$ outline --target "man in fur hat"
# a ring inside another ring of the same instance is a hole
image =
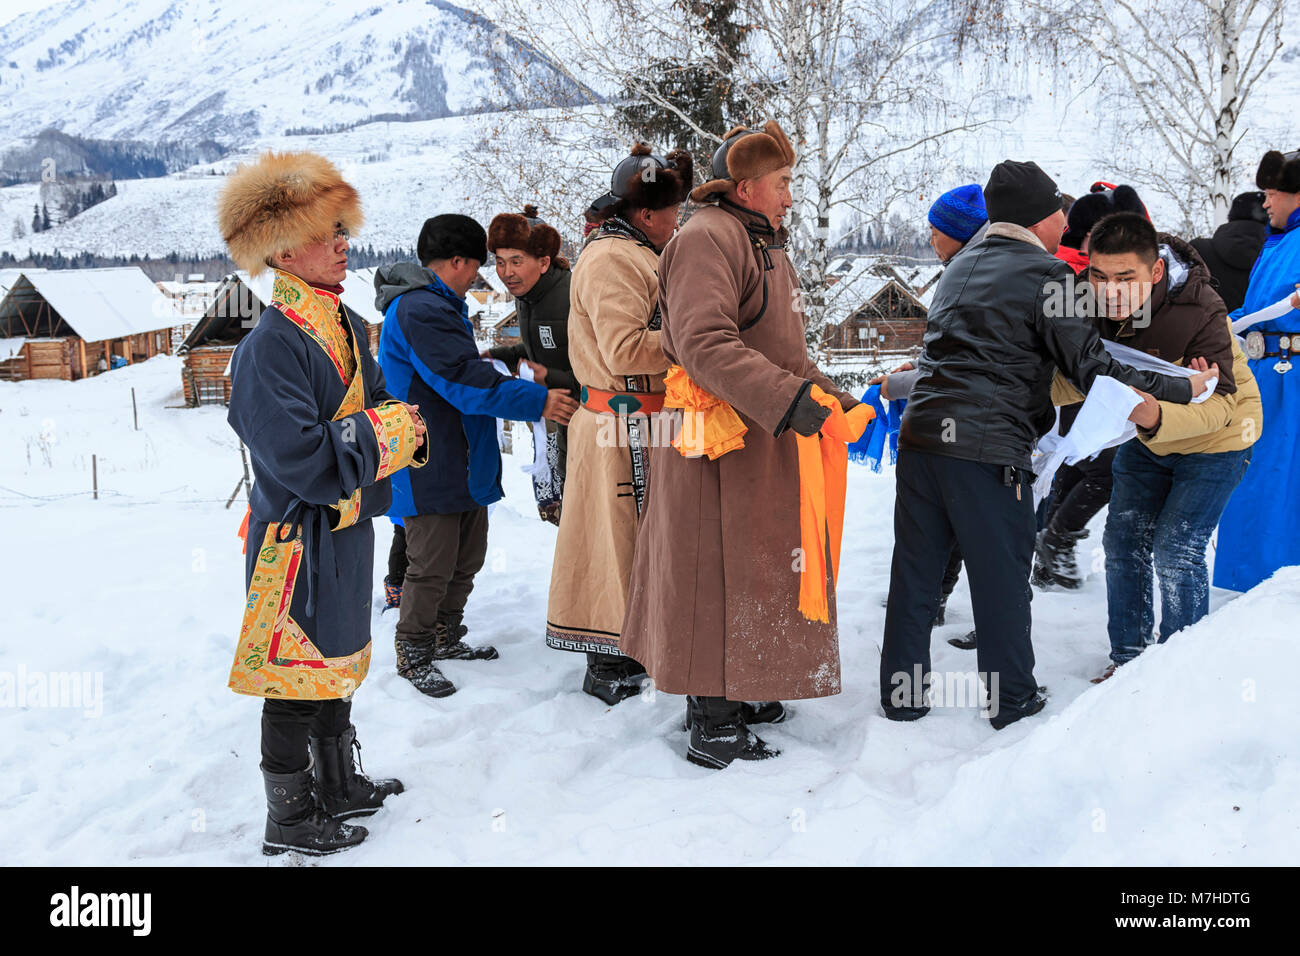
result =
[[[236,692],[263,697],[262,764],[268,808],[263,852],[271,856],[289,850],[320,856],[360,844],[367,830],[341,821],[377,812],[386,796],[403,791],[399,780],[371,780],[355,769],[352,750],[359,747],[350,719],[351,698],[370,668],[374,540],[370,519],[389,510],[391,474],[426,463],[425,428],[416,408],[393,399],[369,350],[363,321],[340,303],[350,234],[363,223],[358,193],[327,159],[311,153],[268,153],[231,174],[218,202],[219,227],[237,265],[253,274],[274,270],[272,302],[233,354],[229,422],[249,450],[254,476],[246,527],[246,607],[229,684]]]
[[[497,274],[515,300],[521,343],[491,348],[483,354],[501,361],[516,374],[522,362],[531,369],[533,380],[552,389],[565,389],[576,402],[580,389],[569,362],[568,337],[571,265],[560,253],[560,233],[539,218],[537,206],[526,205],[522,214],[504,213],[493,218],[488,229],[487,249],[494,256]],[[544,486],[534,482],[541,518],[558,526],[565,480],[568,437],[567,427],[548,421],[546,457],[550,466],[550,479]]]
[[[1244,592],[1273,574],[1279,567],[1300,564],[1300,537],[1286,520],[1300,494],[1300,459],[1295,451],[1300,442],[1300,318],[1300,301],[1295,290],[1300,287],[1300,149],[1287,153],[1271,151],[1264,156],[1257,170],[1256,184],[1265,194],[1264,203],[1272,233],[1266,240],[1253,267],[1244,303],[1228,316],[1234,321],[1290,297],[1291,311],[1244,329],[1250,368],[1259,386],[1267,428],[1254,446],[1251,464],[1221,517],[1213,584]]]
[[[650,492],[637,542],[622,640],[624,652],[643,662],[659,690],[688,695],[689,761],[711,768],[724,768],[736,759],[761,760],[778,754],[753,733],[749,725],[786,717],[780,699],[824,697],[841,691],[833,565],[838,553],[832,469],[823,472],[818,432],[844,420],[843,410],[860,404],[815,368],[807,352],[797,276],[785,251],[794,152],[779,125],[771,120],[760,130],[734,128],[713,156],[713,179],[690,194],[702,206],[666,246],[658,267],[663,350],[669,363],[667,406],[682,409],[679,447],[656,446],[652,452]]]

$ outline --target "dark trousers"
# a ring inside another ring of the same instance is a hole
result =
[[[406,537],[404,525],[394,525],[393,536],[388,559],[388,572],[386,583],[399,588],[403,586],[408,564],[406,553]]]
[[[294,773],[305,769],[309,763],[308,737],[326,738],[338,736],[350,726],[351,699],[311,700],[289,700],[266,698],[263,705],[261,735],[262,765],[265,770],[272,773]]]
[[[979,637],[976,661],[991,693],[996,680],[998,707],[1004,714],[1028,705],[1038,688],[1033,675],[1029,576],[1036,534],[1031,473],[1017,470],[1013,485],[1004,484],[1003,467],[904,449],[898,455],[893,557],[880,670],[880,697],[883,707],[920,707],[929,678],[931,624],[954,543],[960,550],[968,574],[975,624]]]
[[[1244,476],[1251,457],[1251,449],[1213,453],[1156,455],[1135,439],[1121,446],[1114,462],[1115,485],[1104,533],[1111,660],[1120,665],[1137,657],[1154,638],[1153,575],[1159,577],[1162,603],[1158,641],[1162,643],[1171,635],[1208,615],[1210,585],[1206,560],[1208,542],[1231,495]]]
[[[432,640],[438,623],[453,627],[460,625],[475,576],[484,563],[487,550],[488,516],[486,506],[468,512],[440,515],[421,515],[405,518],[406,556],[408,560],[396,637],[405,640]]]
[[[1109,448],[1101,452],[1096,458],[1083,460],[1074,465],[1062,465],[1053,483],[1053,496],[1054,502],[1048,524],[1056,532],[1075,532],[1084,530],[1089,522],[1110,500],[1113,486],[1112,465],[1118,448]]]

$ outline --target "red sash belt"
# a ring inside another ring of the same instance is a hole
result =
[[[581,403],[590,410],[599,413],[612,413],[618,415],[648,415],[662,411],[664,404],[664,393],[638,393],[606,391],[583,385],[581,392]]]

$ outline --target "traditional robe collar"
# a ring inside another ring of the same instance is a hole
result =
[[[612,216],[601,224],[600,230],[596,238],[604,238],[608,236],[616,236],[634,241],[651,249],[657,253],[660,251],[649,239],[645,234],[620,216]]]
[[[769,220],[765,214],[734,202],[722,196],[718,201],[717,205],[738,219],[745,227],[752,241],[762,241],[767,248],[784,248],[788,237],[788,232],[783,226],[778,230],[774,230]]]

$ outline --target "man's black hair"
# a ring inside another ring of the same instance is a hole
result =
[[[417,253],[420,263],[426,266],[437,260],[447,260],[457,256],[477,260],[482,264],[488,260],[486,233],[482,225],[469,216],[457,214],[442,214],[426,220],[421,229],[417,243]]]
[[[1159,256],[1159,244],[1155,228],[1143,215],[1133,212],[1119,212],[1104,217],[1095,224],[1089,234],[1089,256],[1135,253],[1148,265],[1153,265]]]

